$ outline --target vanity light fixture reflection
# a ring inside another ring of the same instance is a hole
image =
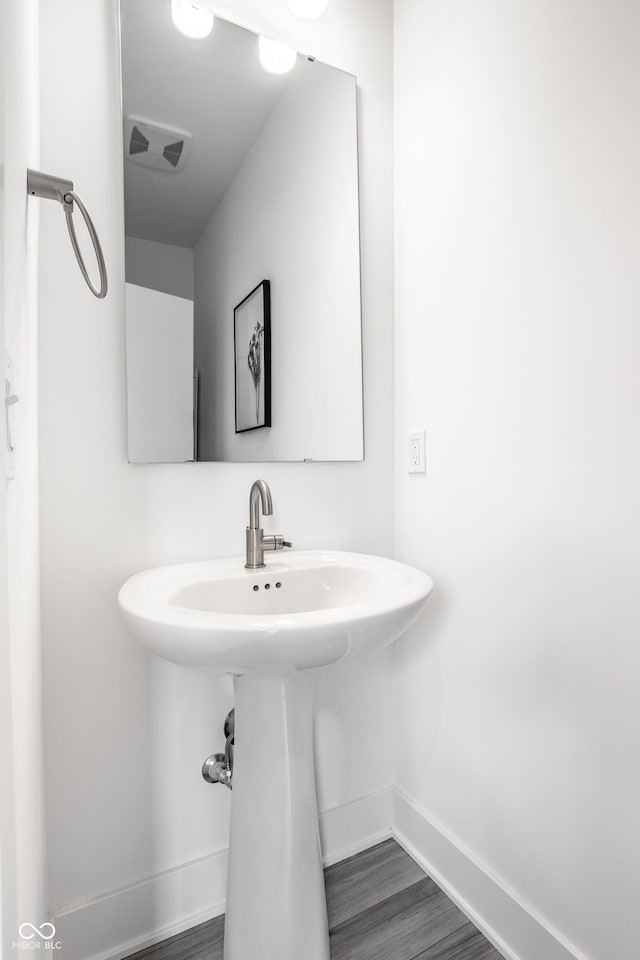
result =
[[[203,39],[211,33],[214,21],[214,14],[199,5],[188,0],[171,0],[171,9],[173,22],[176,28],[184,35],[192,39]]]
[[[288,5],[292,13],[302,19],[313,19],[321,16],[325,11],[328,5],[328,0],[287,0]]]
[[[262,66],[267,72],[278,75],[288,73],[295,65],[297,58],[297,51],[284,43],[262,36],[259,37],[259,59]]]

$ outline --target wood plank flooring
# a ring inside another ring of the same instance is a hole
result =
[[[504,960],[501,956],[439,888],[391,838],[353,857],[327,868],[325,874],[332,960]],[[224,917],[219,917],[131,956],[126,960],[223,960]]]

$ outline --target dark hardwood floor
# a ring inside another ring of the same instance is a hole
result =
[[[370,849],[326,869],[325,876],[331,943],[331,960],[504,960],[501,956],[439,888],[391,838]],[[224,917],[220,917],[131,956],[126,960],[223,960]]]

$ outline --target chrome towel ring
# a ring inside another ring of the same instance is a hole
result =
[[[107,291],[107,278],[106,267],[100,243],[92,220],[84,204],[80,198],[73,190],[69,190],[64,196],[64,209],[67,226],[74,252],[79,266],[83,276],[92,293],[98,298],[105,298]],[[100,276],[100,288],[96,289],[88,274],[78,244],[73,219],[73,202],[76,203],[84,219],[92,241],[98,264]]]
[[[100,299],[105,298],[107,291],[107,271],[100,242],[92,220],[83,202],[75,192],[73,182],[29,169],[27,173],[27,194],[41,198],[56,200],[62,204],[73,250],[84,279],[94,296]],[[73,219],[74,203],[77,205],[83,217],[95,251],[100,277],[100,287],[96,288],[92,282],[85,265],[79,247]]]

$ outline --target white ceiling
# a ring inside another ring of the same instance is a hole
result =
[[[211,217],[248,150],[274,108],[290,76],[280,77],[265,73],[258,60],[258,36],[216,17],[212,33],[203,40],[192,40],[180,34],[172,24],[170,0],[121,0],[123,112],[159,126],[186,131],[194,138],[184,169],[178,173],[152,170],[125,160],[125,231],[127,235],[192,248]]]

